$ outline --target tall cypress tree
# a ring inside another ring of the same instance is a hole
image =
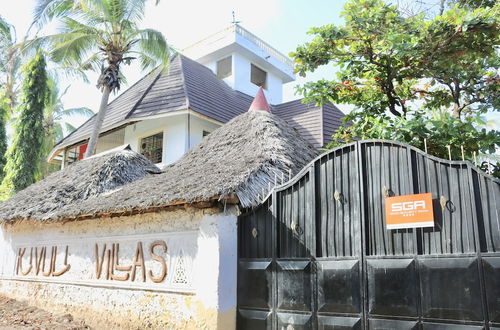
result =
[[[7,153],[7,163],[5,167],[6,174],[2,185],[5,193],[9,194],[20,191],[35,182],[36,177],[40,167],[40,155],[42,147],[44,135],[43,121],[44,119],[44,110],[47,99],[48,88],[46,66],[45,59],[41,51],[38,51],[34,58],[29,61],[23,68],[23,79],[21,89],[21,96],[17,119],[14,127],[15,131],[13,141]]]
[[[0,181],[4,179],[5,174],[5,170],[4,170],[6,163],[7,142],[6,125],[6,111],[7,113],[6,107],[3,103],[2,105],[2,100],[0,100]]]

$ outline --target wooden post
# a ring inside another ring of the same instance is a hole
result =
[[[64,169],[66,165],[68,152],[68,148],[64,148],[63,153],[63,157],[62,162],[61,169]]]

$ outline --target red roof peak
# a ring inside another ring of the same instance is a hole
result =
[[[269,105],[266,98],[262,87],[260,87],[256,94],[256,95],[248,111],[258,110],[261,111],[271,112],[270,109]]]

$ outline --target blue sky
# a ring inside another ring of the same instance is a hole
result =
[[[169,43],[177,49],[182,49],[197,41],[228,26],[231,22],[233,9],[240,24],[282,52],[287,54],[309,39],[306,33],[311,27],[332,23],[340,24],[340,12],[345,0],[255,0],[251,1],[239,0],[216,0],[206,1],[192,0],[174,1],[162,0],[158,6],[154,6],[152,1],[148,4],[143,26],[159,30],[165,35]],[[63,100],[66,107],[76,107],[87,106],[95,111],[98,107],[101,93],[95,88],[96,74],[89,74],[90,84],[85,83],[77,78],[60,78],[60,86],[62,90],[67,86],[72,85]],[[35,0],[19,0],[3,3],[1,14],[7,21],[15,26],[18,36],[23,36],[31,23],[31,19]],[[294,95],[295,86],[309,80],[332,77],[333,72],[332,68],[323,68],[308,76],[284,86],[284,101],[296,99],[299,95]],[[138,66],[123,67],[127,80],[128,87],[141,77],[142,73],[138,70]],[[75,124],[80,124],[83,118],[73,118]],[[47,32],[51,32],[55,27],[49,27]],[[125,85],[122,90],[126,89]]]

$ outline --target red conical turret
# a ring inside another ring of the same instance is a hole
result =
[[[252,111],[254,110],[270,112],[270,108],[266,98],[262,87],[260,87],[248,111]]]

